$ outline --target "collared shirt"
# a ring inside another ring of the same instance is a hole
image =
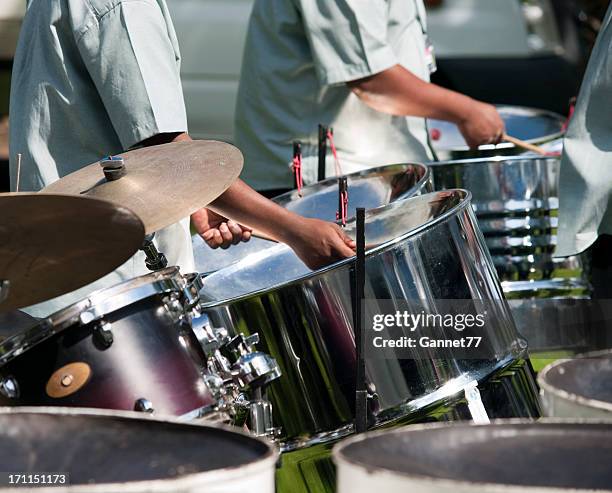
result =
[[[393,116],[373,110],[352,93],[345,83],[375,74],[400,64],[422,79],[429,81],[425,38],[426,24],[423,0],[256,0],[251,17],[244,56],[236,112],[236,143],[246,156],[242,178],[257,189],[290,188],[293,182],[289,165],[292,159],[292,141],[297,140],[302,142],[304,183],[309,184],[317,181],[318,124],[332,126],[343,174],[375,166],[412,160],[425,161],[432,157],[428,147],[425,119]],[[333,158],[330,153],[327,160],[326,176],[335,175]]]
[[[585,250],[595,242],[599,234],[612,234],[612,19],[612,5],[606,16],[590,59],[574,113],[564,140],[564,149],[560,172],[560,204],[557,255],[562,256],[572,255]]]
[[[37,191],[65,176],[108,155],[120,153],[159,133],[188,131],[180,78],[180,55],[176,35],[164,0],[29,0],[14,61],[10,107],[10,145],[12,189],[16,186],[16,155],[22,154],[19,191]],[[80,299],[97,289],[146,273],[143,254],[139,253],[116,271],[92,285],[29,310],[34,316],[43,316]],[[166,255],[171,265],[181,265],[183,272],[193,270],[193,256],[188,221],[184,221],[157,233],[158,246]]]

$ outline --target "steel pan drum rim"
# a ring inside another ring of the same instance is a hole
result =
[[[371,465],[343,456],[344,449],[355,443],[385,435],[408,434],[415,432],[456,427],[461,428],[482,427],[489,428],[498,425],[524,425],[534,428],[551,425],[600,425],[612,427],[612,422],[600,419],[570,418],[541,418],[536,421],[522,418],[505,419],[493,420],[488,424],[479,424],[468,421],[459,421],[447,423],[438,423],[416,424],[391,430],[378,430],[347,438],[333,447],[332,457],[337,469],[344,463],[364,469],[370,473],[386,474],[431,483],[431,485],[439,485],[449,489],[453,487],[460,486],[465,489],[470,488],[477,493],[508,493],[521,492],[538,493],[599,492],[603,493],[612,492],[612,489],[600,490],[571,489],[567,488],[478,482],[440,478],[394,470]]]
[[[423,195],[404,199],[373,209],[369,209],[366,213],[366,221],[368,215],[389,207],[398,208],[409,201],[435,195],[446,192],[457,192],[462,195],[462,202],[437,217],[393,239],[366,251],[366,257],[368,258],[391,248],[401,242],[417,236],[447,220],[459,212],[468,208],[472,212],[471,205],[472,193],[464,189],[457,188],[443,191],[436,191]],[[271,293],[303,282],[306,280],[313,279],[356,262],[356,256],[352,256],[323,268],[308,273],[291,280],[281,282],[268,287],[252,291],[233,298],[204,302],[199,305],[203,309],[209,309],[224,305],[241,301],[267,293]],[[223,269],[215,272],[222,272]],[[354,219],[349,222],[354,223]]]
[[[145,287],[151,288],[144,290],[139,296],[122,307],[126,307],[154,295],[172,291],[180,286],[172,286],[180,275],[179,267],[169,267],[159,271],[150,273],[127,280],[110,287],[97,290],[93,292],[88,296],[50,315],[25,331],[14,335],[0,342],[0,368],[17,357],[38,345],[54,335],[59,334],[79,321],[79,315],[86,312],[109,303],[109,301],[125,294],[126,292]],[[116,310],[109,310],[99,313],[93,317],[91,323]],[[2,349],[14,343],[16,344],[5,353],[1,354]],[[167,287],[162,287],[161,283],[169,283]]]
[[[560,114],[550,111],[542,109],[523,106],[503,105],[495,105],[499,113],[505,110],[516,113],[531,113],[526,116],[547,116],[564,126],[566,119]],[[439,148],[439,151],[446,152],[490,151],[517,148],[515,144],[508,142],[503,142],[499,144],[487,144],[480,146],[476,149],[470,149],[468,145],[453,147]],[[558,132],[532,139],[525,140],[528,143],[536,145],[546,143],[563,137],[566,133],[563,129]],[[428,129],[430,120],[428,118]],[[437,147],[434,144],[434,149]]]
[[[583,359],[598,358],[604,356],[612,357],[612,349],[602,350],[578,354],[573,358],[569,359],[567,358],[556,361],[548,365],[538,373],[537,380],[541,390],[559,398],[595,409],[612,413],[612,402],[603,401],[596,399],[588,398],[578,394],[564,390],[549,383],[547,379],[547,375],[558,367],[563,365],[568,362]]]
[[[264,469],[275,464],[278,459],[279,453],[275,446],[269,441],[249,434],[236,427],[219,424],[212,425],[193,421],[186,421],[168,416],[153,416],[137,412],[84,408],[48,407],[38,407],[26,406],[24,407],[0,407],[0,415],[23,414],[66,416],[81,416],[96,418],[110,417],[125,421],[133,420],[156,423],[220,430],[249,439],[265,446],[267,452],[255,461],[235,466],[185,475],[180,477],[142,481],[133,481],[125,483],[104,483],[68,485],[64,487],[37,487],[36,491],[43,493],[51,493],[55,491],[60,491],[84,493],[105,493],[111,488],[127,493],[133,492],[138,493],[145,491],[142,487],[147,486],[146,491],[153,493],[157,491],[167,492],[172,491],[168,487],[173,486],[180,491],[181,483],[201,479],[208,479],[209,483],[218,475],[220,480],[227,474],[236,473],[240,474],[245,468],[256,469]],[[17,491],[15,489],[0,487],[0,493]]]
[[[561,156],[520,155],[516,156],[500,156],[484,157],[438,161],[431,161],[424,164],[434,170],[435,168],[450,167],[456,165],[473,165],[482,164],[482,165],[502,163],[511,163],[525,161],[543,161],[552,160],[561,161]]]
[[[350,179],[376,174],[394,167],[402,167],[415,166],[425,171],[423,175],[408,191],[415,191],[423,189],[427,184],[431,178],[431,171],[427,164],[412,162],[402,163],[389,164],[373,168],[370,168],[346,175],[342,175]],[[321,189],[331,185],[337,184],[338,177],[331,177],[303,188],[303,191],[308,193],[302,197],[307,197],[317,192]],[[285,199],[297,194],[297,190],[293,190],[272,198],[273,202],[281,203]]]

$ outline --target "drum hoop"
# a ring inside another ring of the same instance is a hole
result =
[[[424,474],[410,473],[372,465],[345,455],[345,450],[352,445],[366,440],[383,436],[398,435],[425,432],[432,430],[447,429],[452,427],[468,429],[485,428],[493,428],[507,426],[514,426],[530,428],[538,428],[568,425],[569,426],[610,426],[610,421],[599,419],[569,418],[541,418],[536,421],[523,418],[493,419],[489,424],[479,424],[469,421],[457,422],[414,424],[407,427],[388,430],[377,430],[347,438],[335,446],[332,451],[332,458],[336,466],[349,466],[366,470],[371,474],[384,474],[388,473],[415,481],[424,481],[433,486],[438,485],[456,489],[462,486],[462,491],[469,489],[476,492],[485,492],[500,493],[520,491],[528,491],[538,493],[572,491],[579,491],[564,489],[559,487],[527,486],[499,483],[485,482],[477,482],[465,479],[436,478]],[[612,490],[598,490],[603,492]]]
[[[472,194],[469,190],[459,189],[446,190],[463,194],[462,201],[451,209],[411,230],[393,239],[378,245],[366,251],[366,257],[369,258],[387,250],[409,238],[413,238],[438,225],[445,222],[450,218],[465,210],[470,214],[474,214],[471,206]],[[241,301],[253,297],[260,296],[265,293],[271,293],[285,288],[326,274],[330,272],[355,263],[355,257],[350,257],[318,270],[309,272],[296,278],[240,295],[235,297],[212,301],[203,301],[200,305],[201,309],[205,310]],[[438,191],[433,193],[404,199],[373,209],[368,210],[366,216],[374,214],[388,207],[396,208],[409,201],[442,193]]]
[[[156,491],[155,486],[159,486],[162,491],[170,491],[166,485],[175,485],[174,490],[184,491],[188,489],[190,480],[206,477],[212,479],[215,474],[227,474],[231,472],[238,474],[246,472],[251,473],[267,467],[273,469],[272,465],[278,461],[279,452],[276,446],[270,441],[250,434],[237,427],[218,423],[212,424],[201,421],[185,421],[182,417],[144,415],[138,412],[89,408],[18,406],[20,407],[6,407],[0,410],[0,415],[18,415],[22,414],[87,417],[95,419],[113,418],[122,421],[135,420],[161,424],[178,425],[187,427],[220,430],[245,439],[245,441],[257,442],[265,447],[266,451],[263,455],[248,463],[207,471],[193,473],[177,478],[164,478],[152,480],[145,480],[131,481],[127,483],[106,483],[84,484],[69,486],[62,490],[68,492],[86,491],[92,493],[104,493],[109,490],[115,491],[119,489],[136,492],[143,491],[143,486],[149,491]],[[40,488],[43,492],[52,492],[54,488],[45,488]],[[0,492],[8,491],[0,486]]]
[[[607,356],[608,358],[612,358],[612,349],[604,349],[580,354],[573,358],[569,359],[564,359],[558,360],[548,365],[540,371],[537,377],[538,384],[542,390],[554,396],[576,404],[584,406],[601,411],[612,412],[612,402],[604,401],[587,397],[565,390],[550,383],[547,378],[548,374],[557,367],[571,361],[582,359],[596,359]]]
[[[160,271],[154,272],[128,280],[111,287],[95,291],[86,298],[66,307],[44,319],[26,331],[8,338],[0,343],[0,367],[6,364],[23,353],[54,335],[58,334],[77,323],[83,325],[99,320],[110,313],[157,294],[180,291],[185,287],[186,281],[181,275],[178,267],[170,267]]]

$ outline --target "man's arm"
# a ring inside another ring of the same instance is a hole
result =
[[[192,216],[192,220],[201,236],[212,246],[228,246],[250,237],[250,228],[242,226],[236,223],[246,224],[290,246],[307,266],[313,269],[321,267],[333,262],[354,255],[355,242],[346,236],[338,225],[321,220],[305,218],[285,209],[258,193],[240,179],[233,184],[224,193],[205,209],[197,210]],[[183,133],[157,134],[139,144],[143,146],[190,140],[189,134]],[[221,221],[217,220],[215,226],[210,228],[210,209],[221,216]],[[224,219],[231,218],[230,222]]]
[[[450,121],[457,124],[470,147],[476,147],[483,144],[498,143],[501,139],[505,130],[503,121],[494,106],[480,102],[461,94],[422,80],[400,65],[396,65],[377,74],[347,83],[348,87],[367,105],[378,111],[394,115],[423,117]]]

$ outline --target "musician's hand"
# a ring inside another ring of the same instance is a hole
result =
[[[218,214],[209,209],[203,208],[191,215],[191,221],[200,237],[213,249],[221,248],[226,249],[233,245],[250,240],[252,230],[245,226],[241,225]]]
[[[315,219],[301,218],[297,235],[287,241],[299,257],[309,268],[314,270],[343,259],[355,255],[356,243],[347,236],[337,224]]]
[[[472,101],[461,122],[457,124],[468,145],[472,149],[477,149],[480,145],[491,144],[498,144],[502,139],[505,132],[505,125],[495,106],[475,100]]]

